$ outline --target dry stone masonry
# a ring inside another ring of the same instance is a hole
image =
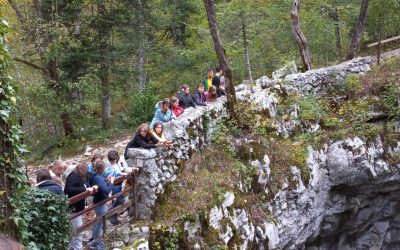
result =
[[[177,177],[175,173],[184,161],[188,160],[192,153],[201,150],[210,143],[212,134],[215,128],[217,123],[227,116],[225,107],[226,99],[227,98],[223,97],[205,107],[189,108],[173,122],[165,123],[164,128],[165,138],[173,140],[174,144],[173,148],[160,148],[148,150],[149,149],[133,148],[128,150],[128,154],[129,158],[127,162],[130,167],[136,166],[142,170],[137,178],[136,198],[135,196],[136,204],[131,211],[139,219],[151,219],[151,210],[157,199],[157,194],[164,192],[164,187],[167,182],[175,181]]]

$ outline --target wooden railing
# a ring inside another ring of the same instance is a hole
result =
[[[384,40],[380,40],[380,41],[368,44],[367,43],[367,48],[375,47],[376,45],[377,51],[377,64],[380,64],[381,52],[381,48],[383,44],[388,43],[393,41],[398,40],[400,39],[400,36],[396,36]]]
[[[132,204],[126,201],[125,203],[114,208],[108,211],[103,215],[95,218],[85,223],[80,227],[75,229],[73,234],[75,235],[87,230],[96,224],[102,221],[102,227],[103,231],[102,238],[107,232],[107,221],[110,217],[123,211]],[[118,193],[98,203],[89,206],[83,210],[69,216],[69,219],[72,220],[77,217],[92,211],[99,206],[104,204],[123,195],[128,194],[134,190],[134,184]],[[77,195],[72,197],[68,200],[68,204],[70,205],[74,204],[91,196],[98,192],[97,190],[92,194],[88,191],[83,192]],[[127,179],[127,176],[120,176],[114,180],[114,185],[120,184]],[[126,222],[120,224],[123,225],[128,222]],[[82,248],[87,250],[87,247]]]

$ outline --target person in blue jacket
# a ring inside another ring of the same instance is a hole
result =
[[[107,199],[109,195],[113,188],[114,176],[108,177],[108,183],[103,175],[106,168],[106,164],[103,161],[99,160],[94,163],[94,173],[89,173],[89,181],[91,186],[98,186],[98,191],[93,197],[93,201],[94,205],[103,201]],[[99,238],[102,232],[102,221],[93,226],[92,233],[92,239],[91,248],[98,249],[105,249],[105,245]],[[97,217],[104,215],[107,211],[107,205],[108,204],[104,203],[94,208]]]
[[[65,195],[63,191],[61,186],[53,180],[50,173],[48,169],[40,169],[36,172],[37,178],[37,182],[36,187],[42,190],[46,190],[55,194],[61,195],[61,196]]]
[[[156,104],[156,111],[150,125],[150,128],[151,130],[156,122],[161,123],[169,122],[170,121],[176,119],[175,115],[174,114],[170,108],[170,103],[169,99],[164,99],[164,100]]]

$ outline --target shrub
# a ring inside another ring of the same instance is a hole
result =
[[[153,117],[156,109],[155,108],[156,103],[161,99],[156,90],[157,86],[153,84],[149,84],[148,88],[144,92],[140,93],[138,92],[132,95],[130,99],[127,111],[121,114],[120,118],[123,125],[127,126],[137,125],[143,123],[149,123]]]
[[[42,250],[53,249],[67,249],[70,235],[71,225],[67,215],[68,211],[67,198],[65,197],[54,194],[48,191],[41,190],[34,188],[25,191],[21,193],[12,200],[13,205],[15,208],[13,219],[18,228],[20,241],[29,249],[38,249]]]

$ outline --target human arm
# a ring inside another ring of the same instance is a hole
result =
[[[193,95],[193,99],[196,105],[202,106],[206,106],[206,103],[205,103],[201,101],[201,97],[200,94],[196,93]]]

